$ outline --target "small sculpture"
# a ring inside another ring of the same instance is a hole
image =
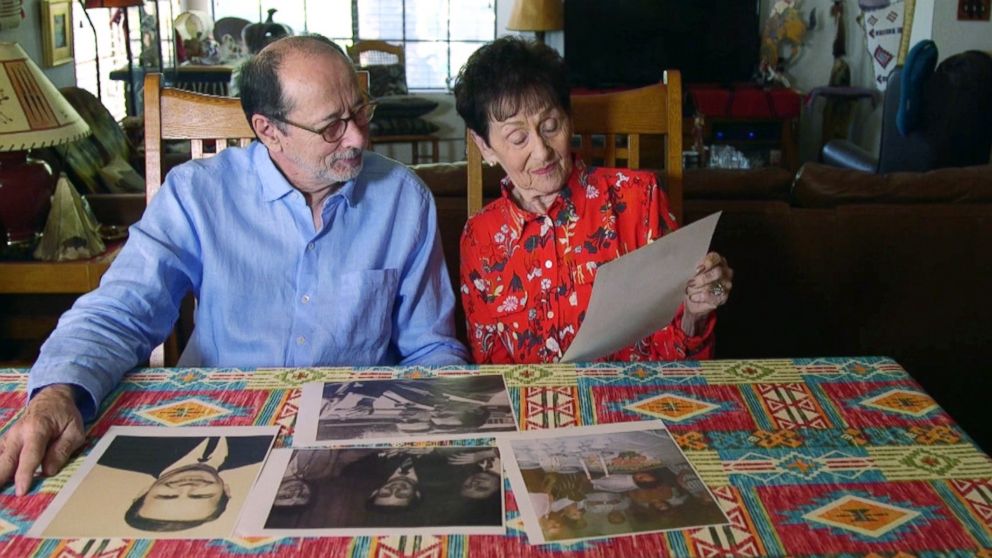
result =
[[[106,247],[99,233],[99,226],[88,205],[71,184],[63,173],[58,180],[52,200],[52,204],[41,240],[33,254],[35,259],[50,261],[62,261],[92,258],[104,252]]]

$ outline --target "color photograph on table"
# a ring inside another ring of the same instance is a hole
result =
[[[294,435],[294,446],[331,445],[355,440],[364,443],[393,442],[407,442],[412,439],[441,441],[516,431],[516,424],[503,377],[499,375],[464,375],[410,379],[381,379],[307,384],[303,386]]]
[[[247,510],[236,532],[244,536],[399,535],[434,534],[503,534],[503,474],[498,451],[495,447],[479,446],[418,447],[383,448],[286,448],[273,451],[249,500]]]
[[[241,509],[278,432],[278,427],[195,427],[183,428],[114,426],[110,428],[85,459],[82,465],[31,528],[29,536],[47,538],[104,538],[108,537],[162,539],[226,538],[232,535]]]
[[[669,530],[727,524],[728,520],[713,496],[660,421],[651,421],[522,432],[497,439],[531,544],[624,536]]]

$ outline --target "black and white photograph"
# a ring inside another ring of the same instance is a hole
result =
[[[278,431],[278,427],[204,427],[186,428],[113,426],[88,455],[80,468],[32,527],[29,536],[50,538],[101,537],[145,538],[225,538],[233,533],[241,507],[258,475]]]
[[[437,441],[477,437],[516,431],[516,424],[503,378],[499,375],[466,375],[460,376],[408,379],[387,379],[307,384],[303,387],[294,435],[293,446],[300,447],[319,445],[339,445],[353,441],[365,443],[389,442],[406,442],[412,439]]]
[[[729,522],[713,496],[660,421],[649,421],[523,432],[499,439],[497,443],[506,461],[506,468],[531,544],[634,535],[644,533],[725,524]]]
[[[384,448],[289,448],[273,450],[237,530],[242,536],[273,536],[447,534],[503,534],[503,477],[498,448],[486,446],[431,447],[430,446]]]

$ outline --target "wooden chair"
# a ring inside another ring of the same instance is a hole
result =
[[[150,73],[144,77],[144,118],[146,193],[146,202],[150,202],[161,187],[163,175],[162,163],[163,141],[170,140],[190,141],[191,159],[200,159],[214,155],[233,144],[247,147],[256,136],[243,114],[239,98],[212,96],[169,87],[162,88],[162,74]],[[177,362],[180,350],[178,337],[189,335],[190,331],[174,332],[164,344],[154,349],[149,359],[149,367],[172,366]],[[184,302],[183,316],[188,316],[191,309],[191,300]],[[187,329],[181,325],[177,328],[181,330]]]
[[[618,167],[617,160],[624,160],[624,167],[638,169],[641,164],[641,135],[665,136],[662,159],[664,163],[664,188],[669,198],[671,209],[679,223],[682,218],[682,93],[680,73],[676,70],[667,70],[663,82],[641,88],[605,94],[575,95],[571,96],[573,134],[580,138],[575,150],[586,162]],[[467,134],[468,184],[467,204],[469,218],[481,209],[483,202],[481,153]],[[618,145],[617,138],[626,136],[626,145]],[[594,142],[594,138],[603,138],[603,143]]]
[[[148,73],[144,80],[144,129],[146,184],[146,203],[151,201],[162,185],[163,140],[189,141],[191,159],[200,159],[214,155],[233,145],[246,147],[255,139],[255,135],[245,116],[238,98],[213,96],[162,86],[162,75],[157,73]],[[156,367],[175,364],[179,355],[179,343],[175,332],[164,345],[154,349],[149,360],[149,366]],[[368,87],[368,73],[359,72],[359,87],[366,92]],[[184,305],[184,313],[188,315],[188,308]]]
[[[384,41],[374,40],[359,40],[347,48],[347,52],[355,64],[361,66],[395,64],[405,65],[404,47],[390,44]]]
[[[378,40],[360,40],[347,48],[348,55],[357,66],[362,67],[397,64],[405,68],[405,53],[403,47]],[[412,164],[420,163],[421,157],[419,148],[421,141],[430,144],[431,148],[430,161],[435,163],[439,162],[439,138],[431,134],[394,134],[369,136],[371,145],[382,144],[405,143],[410,144],[412,152]]]

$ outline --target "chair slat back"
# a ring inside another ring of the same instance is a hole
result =
[[[676,70],[667,70],[661,83],[630,90],[602,94],[576,95],[571,96],[573,134],[579,138],[575,151],[586,161],[613,167],[623,160],[625,167],[636,169],[641,168],[641,135],[664,135],[664,152],[661,157],[664,164],[664,185],[672,211],[679,221],[682,216],[682,90],[680,73]],[[481,154],[467,133],[468,184],[467,197],[469,218],[480,210],[483,203]],[[618,138],[626,138],[626,142],[618,142]]]
[[[390,44],[384,41],[376,40],[361,40],[356,42],[351,46],[347,48],[347,53],[356,65],[364,66],[394,64],[405,65],[405,56],[403,46]]]
[[[161,74],[151,73],[145,76],[144,91],[146,170],[146,199],[149,203],[162,185],[162,157],[164,140],[185,140],[190,142],[191,159],[200,159],[212,155],[226,147],[230,139],[241,145],[248,145],[254,138],[254,133],[244,115],[238,98],[213,96],[161,86]],[[205,143],[214,143],[214,151],[205,150]]]

